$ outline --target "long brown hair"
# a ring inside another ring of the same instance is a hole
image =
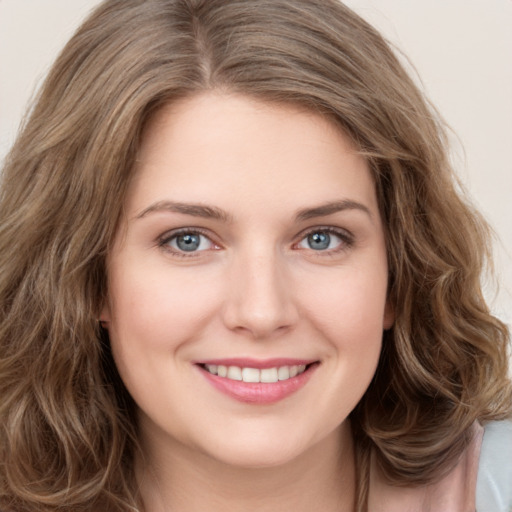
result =
[[[472,424],[509,415],[512,391],[507,376],[507,327],[490,314],[481,293],[480,280],[489,245],[488,227],[462,196],[449,164],[443,126],[380,34],[337,0],[108,0],[100,5],[72,38],[51,70],[28,120],[6,160],[0,195],[0,508],[12,511],[140,510],[133,480],[133,456],[138,444],[133,404],[117,374],[106,337],[97,320],[107,294],[106,257],[115,234],[144,124],[160,106],[208,89],[221,89],[272,102],[297,104],[328,117],[350,135],[371,166],[386,227],[390,275],[389,296],[397,314],[394,327],[385,333],[380,363],[372,384],[352,414],[358,474],[358,511],[366,508],[369,460],[372,451],[388,480],[398,485],[416,485],[431,481],[451,468],[468,443]]]

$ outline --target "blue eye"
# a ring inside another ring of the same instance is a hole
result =
[[[328,249],[331,242],[331,235],[327,233],[323,233],[315,233],[311,234],[306,237],[307,243],[310,248],[316,250],[323,250]]]
[[[181,250],[188,252],[196,251],[200,247],[201,243],[201,239],[200,235],[194,234],[183,234],[185,235],[180,235],[175,238],[176,246]]]
[[[304,249],[310,249],[316,251],[334,250],[339,248],[346,242],[341,234],[338,234],[328,230],[320,230],[310,232],[301,240],[298,246]]]
[[[176,252],[181,253],[189,253],[202,251],[212,249],[214,245],[212,241],[207,237],[200,233],[192,231],[186,231],[167,237],[160,242],[161,247],[167,247]]]

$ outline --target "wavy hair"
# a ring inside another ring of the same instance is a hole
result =
[[[149,117],[163,105],[213,88],[238,93],[268,102],[298,104],[328,118],[347,133],[370,164],[386,229],[389,266],[389,296],[397,317],[393,328],[385,332],[381,359],[373,382],[351,416],[355,440],[358,481],[358,511],[366,509],[370,453],[391,482],[404,486],[428,483],[451,468],[469,441],[472,424],[510,415],[511,389],[507,374],[508,332],[505,325],[491,315],[482,296],[480,281],[490,247],[488,226],[463,197],[449,163],[443,125],[381,36],[338,0],[106,0],[85,21],[57,59],[18,138],[5,162],[0,197],[0,508],[12,512],[40,512],[90,510],[123,511],[144,509],[134,487],[133,459],[138,445],[133,403],[118,376],[105,334],[97,322],[107,294],[106,258],[117,227],[142,132]]]

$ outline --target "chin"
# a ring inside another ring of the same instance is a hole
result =
[[[300,454],[300,450],[281,451],[277,452],[270,448],[251,446],[244,450],[230,451],[229,453],[210,455],[220,462],[230,466],[242,469],[265,469],[278,467],[287,465],[297,459]]]
[[[234,467],[250,469],[256,469],[273,468],[286,465],[298,460],[303,457],[307,458],[307,454],[318,442],[304,435],[305,438],[291,436],[289,431],[281,434],[271,433],[262,429],[261,432],[249,432],[218,441],[210,444],[210,449],[203,445],[203,451],[215,460]]]

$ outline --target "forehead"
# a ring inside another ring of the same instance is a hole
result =
[[[346,194],[358,196],[350,198],[373,203],[375,199],[374,185],[365,159],[359,155],[351,139],[329,120],[297,106],[269,104],[242,96],[216,93],[206,93],[162,107],[149,121],[144,132],[135,167],[135,175],[129,196],[132,206],[145,207],[142,203],[158,199],[165,200],[167,195],[194,201],[231,201],[236,198],[246,200],[249,204],[255,200],[288,203],[293,199],[316,203],[335,200]]]

